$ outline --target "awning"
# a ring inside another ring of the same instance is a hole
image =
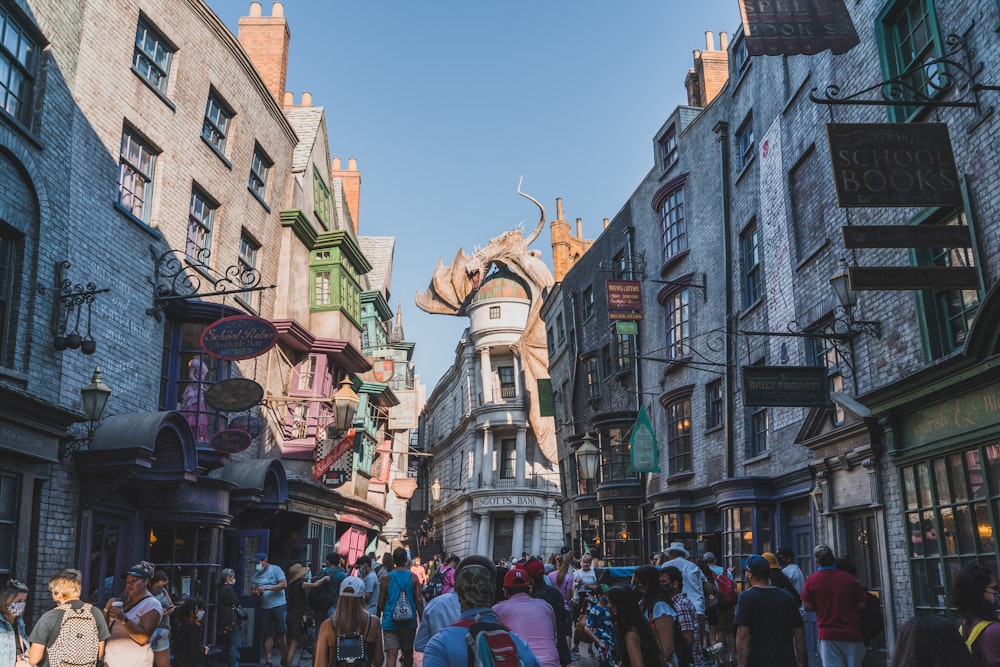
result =
[[[230,511],[234,516],[247,509],[254,508],[277,510],[284,509],[288,499],[288,487],[284,467],[279,459],[256,459],[229,463],[222,468],[213,471],[208,475],[236,484],[236,488],[230,495]]]
[[[300,354],[314,353],[319,354],[324,354],[332,360],[335,367],[343,369],[350,373],[361,373],[372,369],[370,361],[347,340],[320,338],[315,336],[297,321],[290,319],[276,319],[271,321],[278,331],[280,344]]]
[[[179,412],[153,412],[147,413],[112,415],[103,420],[87,450],[77,454],[77,464],[81,477],[99,476],[105,479],[125,479],[124,485],[132,487],[171,486],[194,481],[197,477],[198,456],[190,425]]]

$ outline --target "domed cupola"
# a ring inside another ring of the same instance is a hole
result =
[[[530,308],[529,288],[521,278],[502,265],[497,265],[495,270],[483,281],[472,298],[467,310],[470,320],[470,334],[482,343],[497,344],[512,344],[519,338],[525,326]]]
[[[501,300],[516,299],[525,300],[529,299],[528,289],[520,277],[513,273],[505,266],[500,266],[485,279],[471,300],[473,304],[489,300]]]

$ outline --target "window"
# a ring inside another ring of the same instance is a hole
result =
[[[630,426],[621,428],[613,428],[606,432],[600,432],[598,445],[601,450],[601,463],[599,474],[602,483],[617,481],[633,481],[638,479],[638,473],[627,471],[631,464],[630,455],[630,444],[629,440]]]
[[[589,319],[594,313],[594,295],[592,286],[588,286],[583,291],[581,303],[581,311],[582,319],[585,320]]]
[[[690,355],[690,334],[689,289],[685,288],[676,292],[666,300],[665,306],[666,312],[666,358],[676,360],[684,358]]]
[[[723,541],[724,567],[731,568],[738,578],[745,570],[741,565],[751,555],[765,550],[757,550],[754,545],[754,531],[753,518],[754,508],[749,506],[727,508],[723,510]]]
[[[601,350],[602,374],[604,378],[610,377],[613,371],[611,349],[610,345],[605,345]]]
[[[613,279],[618,280],[624,279],[629,276],[628,265],[624,250],[621,250],[612,258],[612,275]]]
[[[328,228],[330,217],[330,192],[319,170],[313,167],[313,186],[314,212],[319,221],[323,224],[324,228]]]
[[[18,529],[19,510],[18,501],[20,494],[20,476],[0,471],[0,575],[9,580],[15,569],[15,559],[18,543]]]
[[[311,391],[315,380],[317,367],[318,355],[312,355],[308,356],[298,367],[296,386],[299,391]]]
[[[663,137],[659,141],[660,156],[662,168],[665,170],[674,164],[677,159],[678,154],[678,150],[675,127],[671,126]]]
[[[816,150],[812,146],[804,156],[789,172],[789,191],[794,235],[798,260],[802,261],[819,247],[826,238],[823,199],[814,195],[822,189],[823,181],[820,162],[816,155]]]
[[[585,381],[587,388],[587,394],[588,398],[596,398],[600,397],[600,378],[598,372],[598,362],[596,356],[590,356],[583,360]]]
[[[667,260],[688,248],[686,224],[684,209],[684,189],[680,188],[666,197],[660,208],[660,226],[662,255],[663,261]]]
[[[614,334],[616,346],[616,356],[617,370],[620,372],[629,370],[632,366],[633,346],[632,336],[627,334]]]
[[[0,365],[9,368],[14,364],[15,343],[17,338],[17,299],[22,251],[22,236],[12,229],[0,226]]]
[[[556,335],[557,343],[561,345],[561,344],[565,342],[565,331],[564,322],[562,314],[558,314],[556,318]]]
[[[827,369],[831,391],[839,392],[843,390],[843,377],[841,369],[841,359],[840,354],[829,338],[817,336],[806,339],[807,351],[807,365],[823,367]],[[833,424],[838,425],[844,422],[845,416],[842,406],[834,402]],[[834,334],[834,326],[830,324],[823,324],[811,330],[810,333],[825,334]]]
[[[745,40],[742,36],[734,47],[734,61],[736,77],[738,80],[750,65],[750,58],[747,45]]]
[[[516,467],[516,441],[513,439],[501,439],[500,479],[514,479]]]
[[[489,306],[489,319],[493,320],[501,318],[501,306]]]
[[[226,143],[230,122],[234,114],[223,102],[215,91],[211,89],[207,102],[202,136],[209,145],[221,156],[225,156]]]
[[[34,80],[37,68],[37,45],[26,33],[24,29],[6,8],[0,6],[0,107],[25,126],[30,125]]]
[[[691,428],[691,406],[689,397],[670,403],[667,407],[667,417],[668,427],[667,432],[669,460],[669,474],[674,475],[693,471]]]
[[[193,187],[191,195],[188,229],[186,247],[186,253],[188,257],[207,263],[211,250],[211,241],[214,222],[214,216],[217,209],[217,204],[209,199],[199,188]]]
[[[749,406],[746,408],[747,414],[747,437],[746,452],[747,458],[753,458],[765,454],[768,448],[768,413],[766,408],[754,406]]]
[[[736,164],[738,170],[744,169],[752,160],[754,156],[755,141],[753,127],[753,118],[751,113],[736,132],[737,155]]]
[[[245,232],[241,235],[240,252],[238,261],[238,265],[240,269],[240,278],[248,285],[252,285],[258,282],[257,266],[258,254],[260,246],[254,239]],[[237,298],[240,298],[249,303],[252,297],[252,292],[243,292],[237,294]]]
[[[144,18],[140,17],[137,26],[132,68],[158,92],[165,95],[167,87],[172,56],[175,49],[165,41],[162,35],[153,28]]]
[[[905,82],[906,86],[898,86],[893,90],[905,100],[933,98],[945,93],[951,86],[942,65],[933,66],[924,64],[942,55],[941,40],[932,0],[896,0],[887,4],[878,19],[882,71],[885,79],[900,78]],[[890,120],[897,122],[912,120],[923,110],[917,105],[904,107],[888,107]]]
[[[917,293],[918,301],[926,335],[925,346],[928,360],[938,359],[963,347],[980,304],[979,293],[975,290],[925,290]],[[912,251],[913,264],[917,266],[960,267],[973,267],[974,261],[970,249],[964,248],[945,249],[941,248],[923,248]],[[926,217],[918,224],[966,225],[965,214],[950,211],[945,219],[940,215]]]
[[[602,553],[602,565],[609,567],[636,566],[644,563],[644,550],[642,540],[642,511],[638,505],[630,505],[616,504],[602,508],[603,518],[602,528],[603,532],[603,541],[600,545]]]
[[[744,309],[748,308],[755,304],[761,296],[761,272],[757,228],[755,220],[742,234],[740,238],[742,286],[742,304]]]
[[[326,306],[332,304],[331,271],[327,270],[318,270],[313,273],[314,280],[313,306]]]
[[[552,354],[555,350],[555,344],[553,331],[552,327],[547,327],[546,331],[547,347],[550,354]]]
[[[148,224],[150,219],[150,210],[154,187],[153,182],[156,158],[156,151],[135,132],[126,127],[122,133],[118,189],[119,193],[118,204],[136,219]]]
[[[724,425],[724,400],[722,380],[716,380],[706,385],[706,428],[711,429],[718,428]]]
[[[248,183],[248,188],[263,204],[266,200],[266,187],[270,169],[273,163],[258,145],[255,148]]]
[[[218,588],[211,583],[219,580],[219,572],[222,568],[219,557],[219,543],[222,539],[221,528],[196,524],[185,524],[152,518],[149,524],[149,558],[161,569],[169,573],[169,593],[172,599],[178,600],[188,597],[203,600],[207,619],[214,618]],[[210,642],[209,622],[200,627],[196,625],[194,631],[202,644]],[[242,580],[247,583],[248,576]],[[95,548],[101,547],[95,542]]]
[[[511,366],[498,366],[497,373],[500,384],[500,396],[504,399],[511,399],[516,397],[516,390],[514,368]]]

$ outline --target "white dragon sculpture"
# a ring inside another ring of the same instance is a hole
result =
[[[544,227],[546,215],[544,208],[537,200],[521,191],[519,182],[517,193],[534,203],[540,209],[540,220],[532,233],[526,238],[519,227],[505,232],[489,241],[485,247],[477,248],[470,257],[460,248],[450,265],[446,266],[439,260],[428,289],[416,294],[416,306],[431,314],[465,316],[469,303],[493,265],[505,267],[518,276],[528,285],[531,304],[525,328],[519,340],[511,347],[521,360],[526,386],[531,394],[529,420],[540,449],[547,459],[555,463],[558,459],[553,418],[541,416],[536,387],[536,379],[548,377],[548,357],[544,325],[540,313],[544,291],[552,287],[554,282],[551,272],[541,259],[541,251],[529,249]]]

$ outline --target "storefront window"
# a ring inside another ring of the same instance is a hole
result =
[[[625,505],[616,505],[603,508],[603,522],[602,529],[603,535],[601,552],[605,566],[627,566],[644,564],[642,544],[641,512],[639,506]]]
[[[218,554],[214,553],[219,543],[218,529],[192,525],[151,524],[148,537],[150,561],[156,564],[157,568],[165,571],[169,578],[169,591],[172,599],[196,598],[206,602],[206,619],[215,619],[216,586],[220,568]],[[213,636],[208,621],[204,626],[205,637]]]
[[[672,542],[682,541],[686,548],[693,553],[697,553],[696,543],[697,539],[692,513],[681,512],[664,514],[659,517],[659,549],[663,550]]]
[[[913,464],[902,469],[903,498],[905,502],[915,606],[922,611],[946,611],[948,604],[950,583],[954,575],[965,563],[975,560],[993,564],[994,571],[998,562],[995,532],[1000,511],[1000,444],[992,444]]]
[[[591,547],[601,547],[601,515],[596,513],[581,513],[579,516],[579,531],[581,542],[578,554],[587,552]]]
[[[736,580],[744,580],[742,564],[750,555],[754,554],[753,513],[753,507],[733,507],[723,511],[724,527],[723,533],[724,553],[724,566],[733,570]]]
[[[0,475],[0,580],[6,580],[12,577],[14,567],[14,558],[17,533],[17,517],[20,476],[4,473]]]
[[[630,445],[628,429],[620,428],[613,428],[604,433],[600,433],[600,444],[602,459],[600,471],[601,483],[607,483],[617,481],[632,481],[638,479],[638,473],[628,471],[630,464]]]

